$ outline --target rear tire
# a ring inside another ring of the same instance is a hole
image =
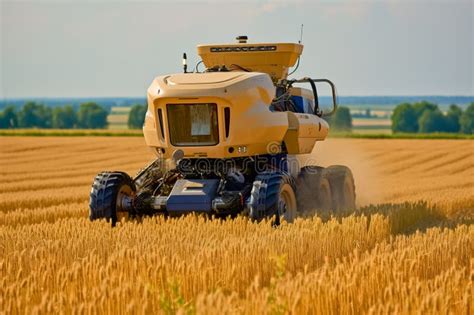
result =
[[[355,186],[352,172],[348,167],[340,165],[335,165],[327,167],[325,170],[331,186],[333,208],[338,211],[348,210],[352,210],[356,208],[355,199],[356,201],[355,190]]]
[[[332,200],[332,192],[329,180],[323,167],[315,166],[306,166],[301,169],[297,182],[297,192],[298,210],[306,214],[313,214],[318,212],[318,210],[329,211],[331,210],[333,205]]]
[[[112,226],[114,226],[123,219],[128,219],[129,215],[127,209],[124,209],[123,204],[124,199],[134,197],[136,190],[132,178],[127,174],[123,172],[102,172],[97,175],[94,180],[90,194],[89,213],[90,221],[102,218],[106,218],[107,220],[111,220]]]
[[[277,171],[275,172],[267,172],[257,175],[253,184],[249,204],[249,215],[252,220],[259,220],[276,214],[276,225],[280,224],[280,218],[288,222],[292,222],[297,215],[297,203],[294,188],[294,184],[292,179],[288,174]]]

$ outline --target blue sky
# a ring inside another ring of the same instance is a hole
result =
[[[474,56],[473,1],[280,1],[172,1],[0,1],[1,55],[0,97],[77,97],[100,96],[143,96],[151,80],[157,75],[181,72],[181,54],[186,51],[191,65],[198,60],[195,45],[202,43],[233,42],[236,35],[249,35],[250,42],[269,41],[295,42],[299,39],[300,25],[304,24],[304,51],[300,67],[295,76],[328,77],[337,84],[339,95],[474,95]]]

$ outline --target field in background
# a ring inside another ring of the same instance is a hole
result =
[[[117,130],[124,130],[128,129],[128,118],[131,108],[132,107],[111,107],[110,113],[109,114],[107,118],[108,125],[108,129]]]
[[[374,116],[370,118],[365,118],[353,117],[353,132],[359,134],[372,134],[376,133],[381,134],[391,134],[391,122],[390,118],[391,113],[391,109],[384,109],[384,110],[375,108],[373,111],[372,109],[370,114]],[[128,117],[131,107],[119,107],[112,107],[110,113],[107,118],[108,124],[108,129],[113,130],[127,130],[128,128],[127,121],[128,123]],[[352,114],[360,114],[365,112],[365,110],[359,109],[351,109]]]
[[[0,309],[10,313],[45,313],[98,311],[105,312],[174,313],[179,310],[197,314],[264,313],[402,313],[471,313],[474,239],[474,140],[394,140],[330,139],[317,145],[313,154],[302,159],[302,163],[347,164],[354,171],[359,209],[357,215],[340,214],[331,220],[317,218],[300,220],[273,230],[268,222],[254,224],[243,218],[229,221],[211,220],[193,216],[177,219],[149,218],[140,223],[127,222],[112,230],[106,222],[89,222],[87,218],[88,196],[93,175],[102,170],[123,170],[133,174],[153,158],[142,137],[2,137],[0,155]]]
[[[75,137],[92,136],[115,137],[143,137],[143,133],[141,129],[73,129],[4,129],[0,129],[0,136],[14,136],[21,137],[25,136],[36,137],[47,137],[51,136],[58,137]]]
[[[353,128],[352,132],[358,134],[392,134],[391,126],[391,122],[390,118],[381,117],[383,118],[373,117],[375,118],[353,118]]]
[[[0,131],[0,136],[11,136],[22,137],[26,136],[35,137],[47,137],[51,136],[58,137],[77,137],[88,136],[121,137],[139,137],[143,138],[143,134],[141,129],[119,129],[115,130],[109,129],[4,129]],[[329,134],[329,138],[349,138],[372,139],[474,139],[474,135],[455,133],[431,133],[427,134],[417,133],[399,133],[393,134],[389,129],[387,133],[382,130],[361,130],[353,132],[339,132],[332,130]]]

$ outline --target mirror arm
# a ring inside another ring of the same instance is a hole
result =
[[[314,79],[307,77],[304,78],[296,80],[291,80],[291,85],[294,83],[301,83],[308,82],[310,83],[313,90],[315,101],[314,114],[320,116],[329,116],[333,114],[337,109],[337,105],[336,88],[333,82],[327,79]],[[318,95],[315,83],[319,83],[317,82],[323,82],[329,84],[331,88],[332,93],[333,105],[333,110],[328,113],[323,113],[323,112],[319,110],[319,102]]]
[[[336,89],[335,84],[331,81],[327,79],[313,79],[313,82],[322,82],[326,83],[330,85],[332,94],[333,102],[333,107],[332,111],[326,114],[323,115],[325,116],[329,116],[335,113],[337,109],[337,100]]]
[[[322,111],[320,111],[319,104],[319,99],[316,85],[312,79],[308,78],[308,80],[312,88],[314,97],[314,114],[320,117],[321,117],[322,113]]]

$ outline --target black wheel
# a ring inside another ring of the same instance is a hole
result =
[[[297,182],[297,198],[299,211],[308,214],[313,214],[319,210],[328,211],[332,209],[332,192],[330,183],[324,168],[316,166],[306,166],[301,169]]]
[[[353,175],[351,171],[348,167],[340,165],[329,166],[329,167],[325,169],[331,187],[332,195],[333,208],[339,211],[344,210],[352,210],[356,208],[355,202],[356,198],[355,193],[355,187]]]
[[[294,184],[292,179],[288,174],[277,171],[274,172],[266,172],[258,175],[254,181],[249,204],[249,214],[250,218],[257,220],[274,215],[276,215],[277,220],[274,224],[279,224],[280,218],[291,223],[297,215],[297,205],[294,190]]]
[[[102,172],[97,175],[94,180],[90,194],[90,201],[89,205],[90,211],[89,216],[91,220],[105,218],[112,221],[112,226],[114,226],[123,219],[127,219],[129,215],[128,209],[129,210],[131,202],[136,190],[133,181],[130,176],[123,172]]]

